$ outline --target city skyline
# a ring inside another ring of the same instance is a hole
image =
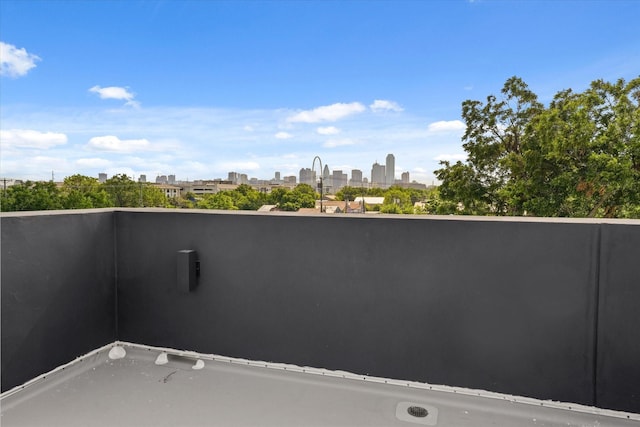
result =
[[[504,82],[514,74],[522,78],[546,105],[562,89],[584,90],[592,80],[638,77],[640,36],[635,29],[640,2],[451,0],[447,1],[278,2],[188,1],[86,1],[62,2],[3,0],[0,4],[1,95],[0,100],[0,178],[43,180],[78,173],[92,177],[101,172],[131,176],[169,174],[190,180],[224,176],[231,170],[262,177],[297,175],[316,154],[338,171],[361,170],[368,176],[372,160],[386,165],[385,155],[392,151],[397,157],[394,171],[408,171],[416,181],[431,184],[441,160],[465,160],[461,103],[468,99],[484,101],[489,94],[499,95]]]
[[[409,170],[398,174],[396,170],[392,175],[387,172],[395,165],[395,157],[392,152],[386,155],[386,165],[379,165],[376,161],[372,166],[370,177],[364,176],[361,169],[350,169],[351,177],[341,169],[331,169],[329,165],[324,165],[321,175],[327,188],[331,188],[336,191],[345,186],[371,187],[386,188],[399,184],[419,183],[416,180],[411,181]],[[192,180],[196,181],[225,181],[235,184],[246,184],[257,185],[265,183],[280,184],[296,184],[303,183],[315,186],[321,176],[311,168],[301,168],[297,175],[284,175],[276,170],[273,177],[256,177],[237,171],[228,171],[226,179],[219,177]],[[174,185],[190,181],[187,179],[181,179],[174,174],[161,174],[148,178],[146,174],[142,174],[137,177],[129,177],[140,182]],[[98,180],[103,184],[110,176],[103,172],[98,174]],[[380,176],[376,176],[376,167],[382,167]],[[421,184],[430,185],[427,183],[420,183]]]

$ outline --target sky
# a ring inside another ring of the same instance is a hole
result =
[[[299,174],[300,168],[311,168],[315,155],[332,170],[360,169],[369,179],[373,162],[384,164],[387,153],[395,154],[396,178],[408,170],[411,180],[432,184],[441,160],[464,160],[461,103],[469,99],[484,101],[488,95],[497,94],[510,76],[520,76],[545,104],[559,91],[568,88],[581,92],[594,80],[630,80],[640,75],[640,0],[574,1],[445,0],[377,1],[211,1],[1,0],[0,5],[0,178],[59,181],[76,173],[96,177],[101,171],[111,175],[124,173],[136,180],[142,173],[153,181],[157,175],[175,175],[178,180],[226,178],[231,171],[262,179]]]

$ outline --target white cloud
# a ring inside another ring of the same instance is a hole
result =
[[[279,132],[274,135],[276,139],[288,139],[293,137],[294,136],[289,133],[285,132]]]
[[[67,143],[67,136],[61,133],[47,132],[40,132],[35,130],[17,129],[13,129],[9,130],[0,130],[0,143],[3,148],[23,148],[44,149],[48,149],[58,145],[62,145]]]
[[[446,132],[461,131],[465,129],[465,125],[462,121],[458,120],[451,121],[440,121],[434,122],[428,125],[428,132]]]
[[[376,100],[369,106],[373,112],[378,112],[389,111],[400,112],[404,110],[400,105],[393,101],[385,100]]]
[[[255,129],[251,126],[249,125],[245,125],[243,129],[248,132],[253,132],[254,130]]]
[[[140,106],[139,102],[134,100],[135,94],[131,93],[127,88],[114,86],[106,87],[103,88],[97,85],[88,90],[99,95],[101,99],[109,99],[122,100],[126,101],[125,105],[128,105],[136,108]]]
[[[341,131],[337,128],[333,126],[328,126],[330,127],[318,127],[316,131],[317,131],[318,134],[323,135],[332,135],[339,134]]]
[[[357,102],[351,103],[338,103],[326,106],[322,106],[314,109],[299,112],[288,118],[287,121],[291,123],[299,122],[306,123],[316,123],[328,121],[331,122],[336,121],[354,114],[360,113],[365,111],[365,107],[361,104]]]
[[[249,161],[245,162],[240,161],[238,162],[227,162],[220,164],[220,169],[230,171],[243,171],[256,170],[260,169],[260,165],[256,162]]]
[[[336,148],[334,147],[353,145],[357,143],[351,139],[345,138],[343,139],[330,139],[326,141],[323,145],[323,147],[328,148]]]
[[[467,155],[465,154],[461,154],[457,153],[459,154],[441,154],[435,157],[434,160],[439,161],[459,161],[457,160],[463,161],[467,159]]]
[[[87,168],[105,168],[111,166],[112,163],[108,160],[100,158],[83,158],[76,160],[76,165],[80,167]]]
[[[126,153],[150,149],[150,142],[146,139],[136,139],[122,140],[116,136],[110,135],[94,137],[89,140],[87,147],[93,150],[100,151]]]
[[[42,60],[37,56],[29,53],[23,48],[17,48],[13,45],[2,42],[0,42],[0,75],[11,77],[18,77],[26,75],[28,71],[36,66],[36,61]]]

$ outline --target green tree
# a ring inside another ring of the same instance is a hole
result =
[[[109,195],[112,206],[119,207],[163,207],[167,205],[167,201],[165,196],[161,190],[148,183],[137,183],[124,174],[120,174],[108,179],[103,185],[105,190]]]
[[[280,205],[282,202],[283,198],[289,191],[287,188],[283,187],[279,187],[272,189],[270,193],[268,194],[267,203],[273,205]]]
[[[481,215],[491,213],[499,215],[515,214],[509,199],[510,195],[504,191],[505,186],[510,180],[517,179],[515,166],[521,162],[526,126],[544,107],[537,101],[537,97],[519,77],[510,77],[502,88],[502,98],[498,99],[493,94],[487,97],[486,103],[473,100],[464,101],[462,105],[462,116],[467,127],[463,138],[463,148],[467,153],[468,159],[466,163],[458,162],[451,166],[448,161],[441,162],[444,168],[434,171],[443,184],[441,194],[443,198],[461,203],[463,213]]]
[[[380,208],[380,213],[401,214],[410,214],[414,213],[412,200],[409,192],[399,187],[392,187],[385,192],[385,196],[383,204]]]
[[[198,201],[196,206],[199,208],[208,209],[235,210],[239,209],[234,203],[234,198],[229,194],[229,192],[220,192],[213,194],[209,194],[205,195],[202,199]]]
[[[278,208],[285,211],[296,211],[302,208],[315,208],[315,202],[319,196],[311,186],[307,184],[298,184],[295,188],[282,196],[281,203]]]
[[[63,204],[60,191],[54,182],[50,181],[46,182],[38,182],[26,181],[25,183],[13,185],[4,190],[1,199],[1,211],[25,211],[44,210],[63,209]]]
[[[547,109],[537,102],[537,98],[519,78],[513,77],[504,84],[502,101],[490,95],[485,105],[478,101],[464,101],[462,114],[466,124],[463,146],[468,156],[467,161],[453,164],[441,162],[443,167],[434,173],[442,182],[439,192],[443,202],[439,209],[452,213],[475,214],[597,217],[638,217],[640,209],[640,116],[638,104],[640,100],[640,77],[628,83],[621,79],[614,83],[595,80],[583,94],[565,90],[557,93]]]
[[[227,192],[233,198],[234,204],[239,210],[257,210],[267,202],[267,196],[247,184],[241,184],[234,190]]]
[[[65,209],[75,209],[98,208],[102,208],[111,206],[109,195],[96,178],[76,174],[65,178],[62,187],[62,195],[63,205]]]
[[[547,109],[531,122],[527,148],[522,166],[524,179],[512,185],[522,194],[522,209],[534,215],[546,216],[601,217],[638,217],[640,202],[640,110],[638,106],[640,99],[640,77],[627,83],[620,79],[615,83],[608,83],[601,80],[595,81],[584,93],[574,93],[569,90],[558,93]]]

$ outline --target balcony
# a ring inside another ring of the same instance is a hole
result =
[[[2,419],[2,425],[113,425],[115,419],[119,425],[433,425],[444,426],[523,425],[638,425],[640,409],[640,309],[640,263],[636,260],[640,241],[640,221],[489,218],[265,214],[141,209],[108,210],[43,212],[1,215],[2,243]],[[179,261],[181,250],[194,250],[200,267],[193,289],[186,288]]]

